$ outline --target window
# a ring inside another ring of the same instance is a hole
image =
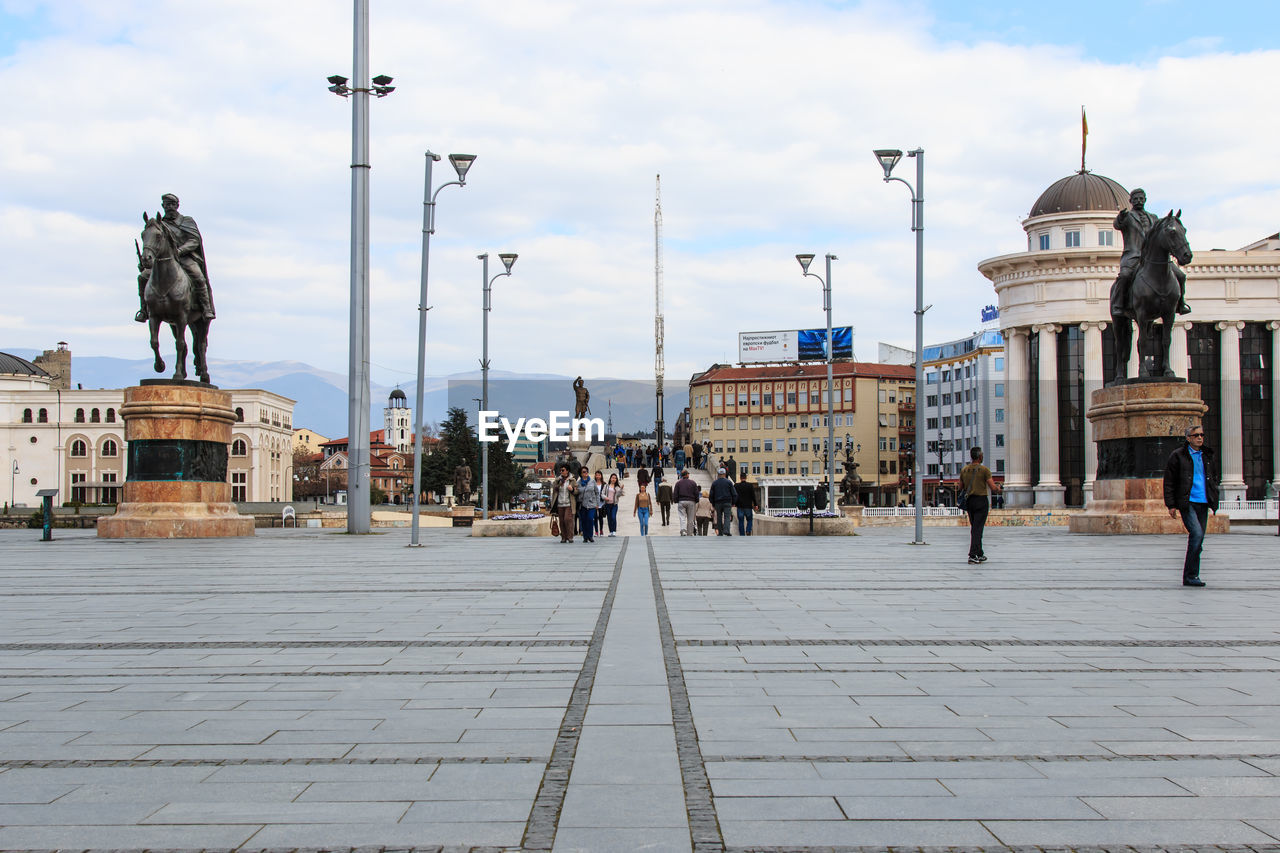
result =
[[[952,419],[949,415],[942,418],[942,428],[950,428],[952,425]]]
[[[926,400],[926,405],[929,407],[938,407],[938,395],[927,395]]]
[[[235,409],[236,419],[237,422],[244,422],[244,412],[242,407],[238,407]]]
[[[110,423],[116,423],[116,413],[113,407],[106,410],[105,422]]]
[[[773,416],[767,416],[763,418],[763,429],[773,429]]]
[[[722,393],[712,393],[712,407],[722,407]]]
[[[888,449],[888,439],[882,436],[879,440],[879,450],[883,452]]]
[[[72,488],[71,491],[71,498],[72,502],[81,503],[85,503],[87,490],[84,484],[87,479],[86,473],[80,472],[72,472],[71,477]]]
[[[810,421],[810,428],[815,429],[819,428],[820,424],[820,416],[816,415],[812,415]]]
[[[952,378],[952,373],[950,369],[942,371],[942,382],[950,382]]]
[[[753,407],[758,407],[760,404],[760,393],[757,391],[752,391],[750,394],[750,405]]]
[[[74,422],[78,423],[82,423],[86,422],[85,410],[82,408],[78,408],[75,413]]]
[[[1002,408],[995,409],[994,418],[995,422],[1000,423],[1004,422],[1005,418],[1005,410]]]
[[[771,392],[767,391],[763,395],[763,405],[766,407],[771,407],[773,404],[773,396]]]
[[[101,456],[106,457],[114,457],[118,456],[118,446],[115,440],[108,438],[103,443],[101,451]]]
[[[1004,397],[1004,391],[1005,387],[1004,383],[995,383],[994,388],[994,396],[999,398]]]
[[[885,427],[889,426],[888,421],[886,414],[882,413],[878,415],[879,422],[879,426]]]
[[[759,430],[761,427],[761,419],[758,415],[751,418],[751,429],[755,430]]]
[[[48,423],[48,411],[44,408],[39,408],[37,416],[37,423]]]
[[[812,405],[819,405],[821,401],[820,396],[820,392],[816,389],[811,390],[809,394],[809,403]]]
[[[77,439],[71,443],[70,455],[73,457],[87,457],[87,446],[84,440]]]
[[[116,504],[119,500],[119,488],[116,486],[108,486],[104,485],[101,489],[99,503],[110,504]],[[117,476],[116,472],[103,472],[101,476],[104,484],[117,482]]]
[[[753,453],[757,453],[761,452],[761,439],[751,439],[751,448]]]
[[[1065,244],[1067,248],[1078,247],[1081,245],[1081,231],[1067,231],[1065,234]]]
[[[763,463],[763,473],[770,476],[773,472],[773,463],[768,461]]]
[[[895,392],[891,390],[889,393],[889,397],[888,402],[891,403],[896,403],[895,396]]]
[[[33,413],[32,409],[28,408],[24,410],[22,417],[22,423],[33,423]]]
[[[764,452],[773,452],[773,439],[765,439],[763,443],[763,448]]]
[[[232,501],[243,502],[247,500],[247,472],[231,472],[232,494]]]
[[[713,442],[713,451],[717,454],[723,453],[723,443],[720,439]]]
[[[723,417],[717,417],[713,419],[713,430],[719,430],[723,429]]]
[[[1004,369],[1004,357],[994,357],[994,370],[1001,373]]]
[[[100,412],[98,408],[93,408],[90,413],[90,423],[100,423],[101,421]]]
[[[789,430],[797,428],[798,422],[794,416],[788,419],[787,429]]]
[[[1098,245],[1110,247],[1114,245],[1114,231],[1105,229],[1103,229],[1098,231]]]
[[[998,432],[995,436],[995,447],[1004,447],[1004,434]]]
[[[938,418],[926,418],[926,428],[930,430],[934,430],[938,428]]]
[[[733,454],[736,450],[736,445],[735,440],[728,440],[726,449],[728,453]]]
[[[741,407],[746,407],[748,404],[748,393],[745,389],[738,391],[737,405]]]
[[[738,419],[738,428],[742,430],[748,430],[748,418],[745,416],[743,416]]]
[[[879,402],[884,403],[888,402],[887,394],[887,390],[882,388],[883,389],[879,389]]]
[[[1038,245],[1040,250],[1048,250],[1050,247],[1050,238],[1047,233],[1038,234]]]
[[[796,393],[793,391],[788,391],[786,394],[786,403],[789,405],[796,405]]]
[[[952,394],[950,393],[941,394],[942,398],[942,405],[947,406],[951,405],[952,401]]]
[[[889,450],[894,451],[897,449],[896,444],[897,444],[897,440],[891,437],[889,440]]]
[[[788,452],[795,452],[797,449],[797,441],[795,438],[787,439],[787,448]],[[807,445],[807,439],[806,442]]]
[[[888,426],[893,427],[897,426],[897,413],[890,413],[888,416]]]
[[[753,461],[751,464],[752,474],[757,475],[761,474],[761,463]]]
[[[800,440],[799,445],[799,450],[803,453],[807,453],[809,449],[809,442],[807,438],[805,438]]]
[[[926,373],[926,384],[938,384],[938,373],[935,371]]]
[[[242,439],[236,439],[232,442],[231,455],[236,456],[247,456],[247,443]]]
[[[800,466],[800,475],[805,476],[809,475],[809,469],[807,463],[802,463]]]
[[[938,473],[938,466],[935,464],[927,464],[927,474],[931,476],[936,476]]]
[[[788,464],[788,473],[792,475],[798,474],[797,467],[796,463],[792,462]],[[781,474],[781,466],[779,466],[779,471]]]
[[[1005,459],[996,459],[996,473],[1004,473],[1005,469]]]

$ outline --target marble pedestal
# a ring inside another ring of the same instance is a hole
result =
[[[253,517],[240,515],[231,499],[231,487],[227,480],[228,451],[236,418],[229,393],[202,383],[148,379],[139,386],[126,388],[121,410],[128,449],[128,469],[121,502],[115,514],[99,520],[96,535],[103,538],[207,538],[253,536],[255,523]]]
[[[1084,512],[1070,518],[1069,529],[1076,533],[1115,534],[1186,534],[1179,517],[1170,518],[1163,500],[1163,472],[1169,455],[1184,443],[1184,430],[1189,424],[1198,423],[1207,409],[1200,397],[1200,385],[1186,382],[1137,382],[1094,390],[1087,414],[1098,450],[1098,469],[1093,485],[1093,498]],[[1230,524],[1228,517],[1210,513],[1208,533],[1226,532]]]

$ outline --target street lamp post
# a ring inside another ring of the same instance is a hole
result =
[[[876,149],[874,154],[883,169],[885,182],[898,181],[906,185],[912,194],[912,228],[916,237],[916,270],[915,351],[917,416],[920,410],[919,400],[924,392],[923,355],[923,320],[926,309],[923,303],[923,265],[924,195],[923,190],[924,168],[924,149],[919,147],[906,153],[916,159],[917,171],[915,187],[903,178],[891,177],[891,172],[902,157],[903,151],[896,149]],[[924,419],[916,416],[915,435],[916,452],[914,461],[915,517],[915,539],[911,544],[926,545],[923,536],[923,520],[922,455],[919,450],[924,446]]]
[[[15,504],[16,498],[16,476],[19,472],[19,465],[18,460],[14,459],[12,462],[11,481],[11,498],[9,504],[11,509]]]
[[[483,320],[483,336],[482,340],[483,352],[481,363],[482,373],[481,412],[488,411],[488,373],[489,369],[488,346],[488,316],[491,309],[491,289],[493,281],[500,277],[511,275],[511,269],[519,255],[512,253],[501,253],[497,255],[504,265],[506,271],[496,274],[491,280],[488,275],[488,253],[477,256],[482,262],[483,304],[482,314]],[[488,463],[488,442],[480,442],[482,463],[481,480],[483,505],[482,518],[487,521],[489,514]]]
[[[348,457],[348,533],[369,533],[371,529],[369,435],[370,405],[369,352],[369,94],[384,98],[393,91],[392,78],[385,75],[369,78],[369,0],[354,0],[353,49],[353,85],[347,86],[348,79],[337,74],[328,78],[330,92],[352,100],[352,168],[350,270]]]
[[[419,547],[422,441],[425,373],[425,344],[428,306],[428,272],[430,237],[435,231],[435,200],[441,190],[449,186],[465,186],[465,176],[475,159],[475,155],[451,154],[449,160],[458,176],[457,180],[443,184],[432,193],[432,165],[441,158],[429,150],[424,154],[426,158],[420,284],[417,377],[415,400],[415,427],[414,431],[411,539],[410,547]]]
[[[809,272],[809,267],[815,256],[811,254],[799,254],[795,256],[802,268],[804,275],[816,278],[823,284],[824,303],[827,325],[826,336],[827,410],[827,446],[829,451],[834,443],[834,409],[832,319],[831,286],[831,262],[838,258],[829,252],[825,255],[826,267],[826,280],[816,274]],[[828,452],[826,465],[828,480],[828,506],[834,510],[835,505],[834,480],[834,455]]]

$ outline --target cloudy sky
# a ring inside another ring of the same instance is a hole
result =
[[[1237,248],[1276,230],[1280,195],[1280,117],[1270,93],[1280,75],[1270,3],[1145,0],[1061,4],[772,0],[372,0],[371,72],[394,75],[397,91],[372,105],[372,370],[382,383],[411,381],[415,368],[424,150],[478,154],[468,185],[443,191],[432,249],[428,372],[439,375],[474,369],[480,348],[480,252],[518,251],[514,275],[495,283],[490,353],[494,369],[646,379],[653,372],[654,176],[662,173],[668,382],[735,356],[737,331],[822,326],[821,287],[802,276],[793,254],[834,252],[834,321],[854,325],[857,357],[874,361],[877,341],[912,345],[914,260],[907,189],[882,182],[872,147],[926,149],[926,342],[968,334],[995,295],[975,264],[1026,247],[1020,222],[1044,187],[1079,168],[1081,105],[1089,109],[1089,168],[1149,193],[1151,208],[1182,207],[1194,249]],[[9,98],[0,132],[0,248],[4,293],[0,348],[45,348],[65,339],[78,355],[146,356],[145,334],[134,322],[134,238],[164,191],[176,192],[203,232],[218,309],[210,355],[247,360],[297,359],[340,372],[347,366],[350,107],[325,89],[328,74],[352,74],[352,4],[347,0],[156,2],[152,0],[0,0],[0,85]]]

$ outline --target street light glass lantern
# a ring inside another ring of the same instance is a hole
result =
[[[889,178],[893,169],[901,159],[903,152],[899,149],[877,149],[873,152],[884,171],[885,179]]]
[[[804,273],[808,274],[809,267],[815,257],[815,255],[811,253],[807,254],[797,254],[795,257],[801,266]]]
[[[498,256],[504,265],[507,272],[509,273],[518,257],[518,254],[512,253],[500,253]]]
[[[460,182],[465,182],[466,174],[476,158],[476,155],[462,154],[449,154],[448,158],[456,172]]]

